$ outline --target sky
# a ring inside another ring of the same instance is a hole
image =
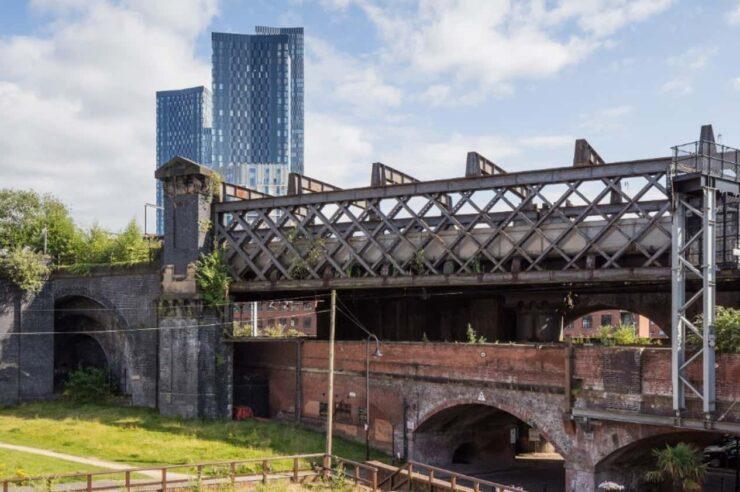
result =
[[[669,155],[671,146],[697,140],[701,124],[712,123],[723,144],[740,147],[740,1],[605,0],[521,1],[485,0],[1,0],[0,5],[0,187],[27,188],[53,194],[65,201],[80,224],[119,229],[134,217],[141,225],[145,202],[154,202],[155,132],[155,91],[210,84],[211,31],[252,33],[256,25],[305,27],[305,173],[341,187],[369,185],[371,162],[383,162],[422,180],[463,176],[466,152],[475,149],[510,172],[572,164],[574,139],[585,137],[607,162]]]

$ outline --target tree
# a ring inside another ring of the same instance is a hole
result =
[[[670,480],[673,490],[700,490],[706,470],[706,465],[702,463],[702,453],[692,445],[681,442],[673,446],[667,445],[662,449],[655,449],[652,453],[657,463],[657,469],[646,473],[646,479],[651,482],[658,482]]]
[[[146,262],[149,258],[149,246],[144,238],[141,230],[136,223],[133,218],[127,226],[113,241],[111,253],[111,262],[118,263],[132,264]]]
[[[84,240],[83,234],[75,224],[67,208],[62,202],[50,195],[41,196],[32,191],[2,189],[0,193],[0,248],[8,251],[20,248],[30,248],[35,251],[44,251],[44,235],[46,239],[46,249],[48,254],[55,263],[65,263],[73,261],[76,254]]]
[[[30,292],[38,292],[42,288],[45,281],[49,274],[49,268],[43,255],[28,248],[22,248],[18,247],[3,254],[0,258],[0,274],[12,282],[22,290]]]

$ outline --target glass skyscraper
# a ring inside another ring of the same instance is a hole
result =
[[[303,173],[304,157],[304,97],[303,28],[284,28],[256,27],[254,35],[219,33],[212,33],[213,147],[212,167],[221,173],[226,181],[276,195],[286,193],[288,172]]]
[[[160,91],[156,92],[156,162],[158,167],[166,163],[174,156],[178,155],[207,166],[211,165],[212,151],[212,100],[210,91],[202,86],[178,90]],[[163,214],[161,208],[157,210],[157,234],[163,234]],[[162,206],[163,202],[163,193],[161,182],[157,181],[157,205]]]

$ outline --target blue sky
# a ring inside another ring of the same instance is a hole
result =
[[[135,216],[141,222],[143,203],[153,200],[154,134],[154,91],[210,83],[210,31],[252,32],[255,25],[304,26],[306,31],[306,173],[342,186],[367,185],[372,161],[382,161],[422,179],[461,176],[466,151],[476,149],[510,171],[569,165],[575,138],[587,138],[608,162],[668,154],[670,146],[696,139],[701,123],[713,123],[724,144],[740,146],[740,55],[740,2],[734,1],[700,2],[660,0],[576,0],[556,2],[381,0],[157,0],[4,0],[0,10],[0,186],[29,187],[56,194],[69,203],[80,222],[117,228]]]

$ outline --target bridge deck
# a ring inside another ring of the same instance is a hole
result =
[[[275,290],[422,285],[426,286],[483,283],[613,282],[666,279],[670,277],[668,257],[670,250],[670,200],[666,182],[671,159],[663,158],[586,167],[573,167],[402,184],[215,203],[217,241],[226,245],[229,265],[236,280],[234,290]]]

